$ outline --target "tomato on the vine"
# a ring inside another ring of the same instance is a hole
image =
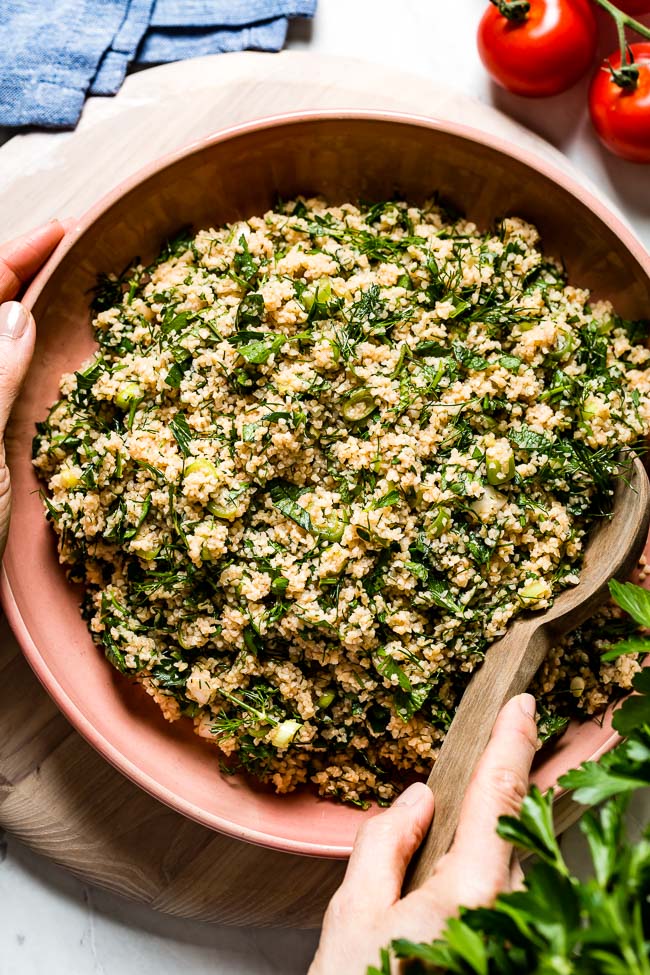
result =
[[[650,0],[616,0],[616,6],[624,12],[634,17],[650,12]]]
[[[480,21],[478,36],[478,48],[483,63],[494,80],[513,93],[531,97],[541,97],[555,95],[571,87],[587,70],[595,57],[597,37],[596,22],[588,0],[493,0]]]
[[[627,160],[639,163],[650,163],[650,42],[632,44],[630,48],[636,70],[636,83],[629,83],[629,87],[620,87],[611,73],[621,69],[621,53],[617,52],[603,62],[592,82],[589,97],[589,107],[593,124],[603,144],[616,154]]]

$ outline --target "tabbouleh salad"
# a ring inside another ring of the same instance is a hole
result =
[[[61,398],[38,428],[33,457],[47,489],[45,504],[72,580],[85,583],[84,612],[94,639],[115,667],[140,681],[170,721],[187,716],[200,736],[218,745],[229,769],[243,768],[281,793],[312,782],[320,793],[354,803],[389,802],[410,776],[428,773],[470,674],[516,613],[543,608],[577,580],[586,532],[610,507],[614,479],[650,426],[650,352],[641,343],[645,325],[620,319],[610,305],[569,284],[560,264],[542,253],[536,228],[511,216],[487,232],[432,202],[421,208],[402,202],[331,206],[320,199],[298,199],[247,221],[179,237],[149,267],[138,263],[99,282],[92,307],[98,351],[80,371],[62,377]],[[553,650],[536,680],[544,734],[558,731],[569,717],[592,715],[628,688],[638,665],[633,656],[601,661],[610,633],[625,626],[608,611]]]

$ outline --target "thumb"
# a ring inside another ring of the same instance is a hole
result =
[[[448,870],[461,886],[460,898],[466,907],[490,904],[499,893],[510,887],[512,846],[496,834],[498,820],[501,815],[517,815],[528,790],[529,773],[537,746],[537,729],[535,719],[535,699],[529,694],[522,694],[510,700],[503,708],[495,724],[490,741],[472,779],[463,803],[456,835],[450,851],[440,863],[440,871]]]
[[[434,802],[432,793],[424,783],[419,782],[411,785],[390,808],[365,822],[359,830],[340,893],[364,904],[364,908],[385,909],[399,899],[406,869],[413,855],[423,839],[432,819]]]
[[[35,334],[34,320],[30,312],[19,303],[11,301],[0,304],[0,558],[4,549],[8,532],[11,501],[11,490],[9,473],[5,463],[4,435],[11,410],[27,371],[32,356]]]
[[[3,437],[12,407],[26,374],[32,357],[35,335],[34,321],[31,313],[18,302],[11,301],[0,304],[0,438]]]
[[[6,243],[0,244],[0,300],[11,299],[18,293],[22,286],[28,282],[39,269],[63,237],[66,227],[57,220],[53,220],[48,223]]]

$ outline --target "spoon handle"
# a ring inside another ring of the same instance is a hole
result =
[[[473,773],[486,747],[499,711],[510,698],[526,690],[551,646],[552,639],[546,628],[534,618],[515,622],[501,639],[491,646],[481,667],[476,671],[463,695],[427,783],[435,795],[434,822],[415,860],[405,886],[405,892],[419,887],[433,874],[438,860],[449,850],[458,822],[463,798]]]

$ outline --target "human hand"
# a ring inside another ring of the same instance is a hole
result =
[[[32,315],[19,302],[12,300],[40,268],[63,237],[65,230],[58,220],[53,221],[18,238],[0,246],[0,558],[5,547],[9,525],[11,497],[10,476],[5,462],[4,435],[10,413],[27,371],[32,357],[35,335],[35,327]]]
[[[510,845],[496,834],[497,820],[502,815],[516,815],[528,790],[529,772],[537,746],[534,697],[526,693],[510,700],[500,713],[488,745],[465,796],[453,845],[424,885],[401,898],[401,892],[408,863],[422,841],[433,816],[434,796],[423,782],[413,784],[385,811],[365,823],[360,829],[343,883],[334,895],[325,915],[320,943],[308,975],[365,975],[367,965],[379,964],[380,949],[397,937],[417,941],[429,941],[441,935],[447,919],[458,914],[459,907],[489,906],[501,892],[512,890],[520,882],[521,872]]]

